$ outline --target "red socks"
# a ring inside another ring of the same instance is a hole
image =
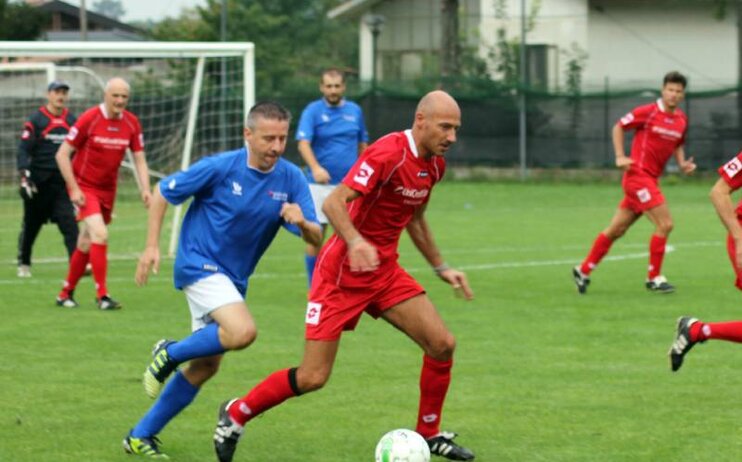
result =
[[[599,263],[608,252],[613,243],[604,233],[600,233],[595,240],[591,249],[588,255],[581,265],[580,271],[585,275],[589,275],[591,272]]]
[[[74,290],[77,284],[83,275],[89,260],[90,254],[88,253],[84,253],[79,249],[76,248],[70,259],[68,274],[64,282],[62,290],[59,294],[60,298],[67,298],[70,292]]]
[[[420,398],[418,418],[416,431],[425,438],[430,438],[440,432],[440,421],[442,409],[447,392],[451,379],[452,360],[446,361],[439,361],[426,355],[423,358],[423,365],[420,378]]]
[[[656,235],[651,236],[649,248],[650,255],[649,260],[648,278],[650,281],[661,274],[661,268],[665,253],[667,238]]]
[[[297,394],[291,384],[291,369],[285,369],[273,373],[260,383],[253,388],[247,395],[242,398],[237,400],[228,410],[230,416],[235,423],[244,426],[246,422],[268,410],[280,404],[287,399],[296,396]]]
[[[731,322],[707,323],[697,322],[691,326],[689,334],[692,341],[703,341],[708,339],[723,340],[738,343],[742,343],[742,321],[729,321]]]
[[[107,244],[100,244],[92,243],[90,250],[90,262],[92,266],[92,271],[96,286],[97,297],[100,298],[108,294],[106,283],[107,271]]]

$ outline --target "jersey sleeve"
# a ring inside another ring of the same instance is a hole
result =
[[[160,191],[164,198],[170,203],[174,205],[179,205],[189,198],[203,190],[210,188],[219,178],[221,174],[221,170],[213,157],[205,157],[198,161],[187,169],[170,175],[161,180],[159,184]]]
[[[306,179],[301,172],[298,170],[292,173],[291,184],[291,196],[288,201],[297,204],[300,208],[305,219],[318,224],[315,207],[310,193],[308,184]],[[283,222],[282,226],[291,233],[298,236],[302,234],[297,226]]]
[[[296,137],[296,141],[309,141],[311,142],[314,136],[313,111],[311,110],[311,106],[307,106],[301,115],[297,128]]]
[[[634,109],[619,119],[618,124],[625,129],[635,129],[644,125],[647,121],[652,112],[652,105],[646,105],[644,106],[640,106]]]
[[[83,114],[74,124],[65,138],[65,141],[77,149],[81,148],[85,143],[87,139],[87,133],[93,118],[90,111]]]
[[[133,121],[134,129],[131,136],[130,143],[130,148],[132,152],[139,152],[144,150],[144,144],[145,146],[141,125],[137,117],[133,117]]]
[[[363,112],[359,106],[358,115],[358,122],[359,126],[358,139],[358,143],[369,143],[369,137],[367,129],[365,123]]]
[[[718,169],[719,174],[732,189],[732,190],[736,190],[742,187],[742,151],[737,156],[731,159]]]
[[[30,168],[31,160],[31,156],[35,146],[37,137],[36,132],[36,128],[32,120],[25,121],[18,146],[17,157],[17,170],[26,170]]]
[[[351,168],[342,181],[342,183],[354,190],[364,195],[368,194],[375,189],[377,185],[385,179],[391,171],[395,162],[394,153],[387,148],[380,147],[380,144],[375,144],[366,150]]]

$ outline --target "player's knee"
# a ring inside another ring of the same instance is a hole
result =
[[[234,329],[229,332],[229,349],[234,350],[240,350],[246,348],[256,340],[257,336],[257,330],[254,325],[247,325],[240,328]]]
[[[108,232],[107,227],[103,226],[98,228],[92,229],[90,231],[90,238],[91,242],[98,244],[103,244],[107,243],[108,237]]]
[[[297,372],[297,384],[302,393],[306,393],[322,389],[329,379],[329,372],[317,370],[318,371],[305,371],[301,370]]]
[[[658,224],[657,229],[659,233],[665,236],[669,235],[672,231],[674,227],[674,223],[670,220],[667,220],[662,222]]]
[[[430,342],[425,352],[428,356],[441,361],[447,361],[452,358],[456,347],[456,341],[454,336],[449,331],[446,334]]]

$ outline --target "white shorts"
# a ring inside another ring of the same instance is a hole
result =
[[[215,321],[209,314],[222,306],[234,303],[244,302],[244,299],[232,282],[226,275],[220,273],[216,273],[183,288],[190,310],[192,318],[192,331],[198,330]]]
[[[317,218],[320,224],[325,225],[330,222],[322,211],[322,206],[329,195],[337,185],[325,184],[320,184],[310,183],[309,186],[315,209]]]

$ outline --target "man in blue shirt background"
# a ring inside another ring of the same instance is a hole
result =
[[[290,117],[289,111],[277,103],[268,102],[255,105],[249,112],[244,129],[245,147],[201,159],[187,170],[166,177],[155,188],[150,207],[146,247],[137,267],[136,280],[138,285],[146,284],[150,270],[157,274],[160,262],[159,237],[168,202],[176,205],[193,198],[183,222],[174,269],[174,286],[184,292],[191,312],[193,334],[180,341],[162,340],[155,345],[153,361],[145,371],[143,382],[146,394],[155,399],[167,379],[180,363],[191,362],[174,375],[154,404],[123,441],[126,452],[157,458],[167,458],[160,450],[156,436],[172,418],[192,402],[202,385],[216,374],[224,351],[244,349],[256,339],[256,325],[244,300],[249,277],[281,226],[299,234],[310,245],[319,246],[323,236],[316,218],[306,179],[298,167],[281,158],[286,146]]]
[[[327,69],[322,73],[319,88],[324,97],[310,103],[303,111],[299,123],[296,136],[299,152],[309,169],[310,190],[319,222],[322,226],[322,239],[319,245],[307,244],[305,260],[310,285],[315,264],[324,236],[328,221],[321,209],[325,199],[334,188],[344,177],[357,158],[368,145],[368,135],[365,125],[361,108],[355,103],[347,100],[343,97],[346,87],[343,73],[337,69]]]

